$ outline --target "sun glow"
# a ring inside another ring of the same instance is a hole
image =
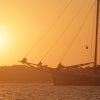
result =
[[[0,29],[0,53],[5,53],[6,50],[7,52],[10,47],[11,49],[12,41],[12,40],[10,32],[4,29]]]

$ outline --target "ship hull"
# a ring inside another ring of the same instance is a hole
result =
[[[68,72],[54,71],[52,73],[52,77],[54,85],[71,85],[86,86],[100,86],[100,77],[95,75],[96,76],[92,75],[78,74],[76,74]]]

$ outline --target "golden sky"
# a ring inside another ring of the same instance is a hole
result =
[[[74,64],[78,63],[87,62],[93,60],[93,50],[92,50],[94,42],[92,37],[96,36],[95,35],[95,11],[96,7],[95,2],[97,0],[0,0],[0,65],[8,65],[21,64],[17,61],[21,59],[31,50],[29,49],[33,48],[32,50],[27,57],[30,62],[37,63],[43,58],[44,56],[43,61],[44,64],[48,64],[50,66],[56,66],[61,60],[61,59],[65,53],[66,56],[62,59],[62,63],[66,65]],[[79,33],[76,38],[72,44],[72,46],[70,49],[69,45],[77,33]],[[45,53],[49,50],[49,53],[44,57]],[[86,45],[88,45],[89,49],[85,50]],[[68,54],[66,55],[65,51],[68,51]],[[53,49],[48,50],[51,46],[52,48]],[[64,32],[65,28],[67,30]],[[56,40],[59,38],[59,41]],[[57,41],[56,43],[54,42]],[[56,45],[53,44],[55,43]]]

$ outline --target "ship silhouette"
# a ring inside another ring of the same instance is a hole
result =
[[[51,78],[54,85],[70,85],[91,86],[100,86],[100,65],[97,65],[97,59],[98,51],[97,53],[98,45],[98,36],[99,30],[98,32],[99,26],[99,5],[100,0],[96,0],[97,4],[96,5],[97,9],[96,18],[96,25],[95,40],[94,57],[94,61],[92,62],[81,63],[79,64],[67,66],[62,64],[62,62],[60,62],[56,68],[51,67],[47,65],[44,65],[41,60],[40,62],[36,64],[28,62],[26,57],[25,57],[20,61],[23,65],[20,66],[20,65],[9,67],[9,68],[5,66],[5,67],[0,68],[0,81],[5,82],[45,82],[49,80],[50,80],[51,83]],[[53,47],[60,38],[58,38],[58,40],[54,43],[52,47]],[[85,49],[89,49],[89,47],[87,45]],[[46,54],[52,49],[50,48],[47,52]],[[90,66],[92,63],[92,67]],[[60,17],[59,15],[58,20]],[[65,9],[64,10],[65,12]],[[45,55],[44,56],[45,58]]]
[[[98,35],[99,31],[98,33],[99,23],[99,0],[96,0],[97,5],[96,3],[97,10],[95,11],[97,11],[96,16],[96,26],[95,41],[94,60],[95,61],[91,62],[80,64],[75,65],[67,66],[64,65],[60,62],[56,68],[53,68],[46,65],[43,65],[41,61],[37,64],[33,64],[28,62],[26,57],[21,60],[20,62],[22,62],[22,63],[27,65],[31,67],[37,66],[41,68],[42,70],[47,72],[51,74],[53,83],[55,84],[53,85],[77,85],[84,86],[82,85],[89,86],[95,86],[100,85],[100,66],[98,65],[97,64],[97,58],[98,52],[97,54],[98,44]],[[92,64],[92,66],[91,68],[89,64]],[[84,68],[83,67],[83,66],[89,66]],[[86,49],[88,49],[88,46],[86,46]]]

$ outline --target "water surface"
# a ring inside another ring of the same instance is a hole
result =
[[[100,86],[55,86],[52,84],[42,84],[36,83],[38,84],[30,83],[0,83],[0,100],[100,100]]]

